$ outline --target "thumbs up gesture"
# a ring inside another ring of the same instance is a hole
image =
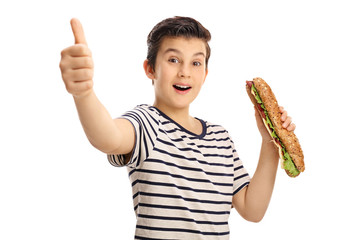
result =
[[[75,41],[75,44],[63,50],[61,53],[60,70],[61,68],[62,77],[66,87],[67,91],[75,97],[81,97],[85,96],[91,92],[93,87],[93,71],[94,73],[92,55],[90,49],[88,48],[84,32],[81,24],[79,20],[75,19],[71,19],[71,25]]]

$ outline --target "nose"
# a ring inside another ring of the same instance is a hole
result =
[[[190,76],[190,71],[189,67],[184,64],[181,64],[181,65],[178,72],[178,76],[181,78],[189,78]]]

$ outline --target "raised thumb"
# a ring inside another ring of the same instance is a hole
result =
[[[74,36],[75,42],[75,44],[83,44],[87,45],[87,44],[83,28],[81,23],[78,19],[74,18],[69,22],[71,23],[72,31]]]

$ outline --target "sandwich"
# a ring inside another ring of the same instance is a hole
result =
[[[251,81],[246,81],[246,90],[251,100],[259,112],[265,126],[279,151],[279,155],[281,160],[281,166],[290,177],[296,177],[305,170],[304,159],[304,155],[297,137],[296,136],[293,131],[288,131],[282,127],[281,114],[277,100],[269,85],[261,78],[255,78]]]

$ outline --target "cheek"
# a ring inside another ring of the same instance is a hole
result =
[[[204,83],[206,76],[206,71],[204,70],[205,71],[200,71],[195,74],[197,75],[195,75],[198,82],[202,84]]]
[[[155,92],[163,94],[167,95],[166,94],[170,91],[169,86],[170,88],[169,79],[168,81],[169,77],[165,73],[158,71],[158,72],[155,76],[154,84]]]
[[[167,72],[168,72],[167,68],[163,66],[160,63],[156,68],[155,75],[156,79],[160,79],[162,80],[166,79],[168,74]]]

